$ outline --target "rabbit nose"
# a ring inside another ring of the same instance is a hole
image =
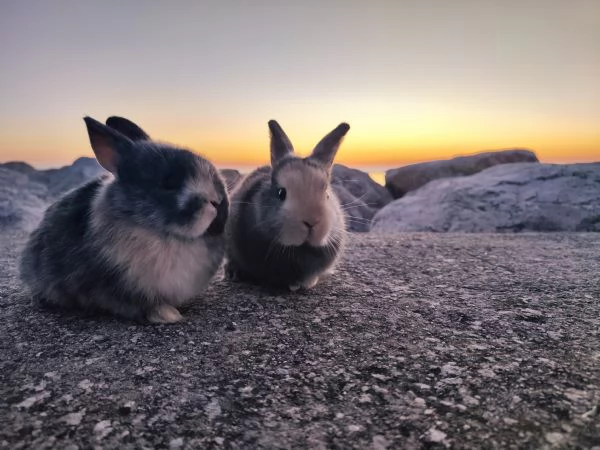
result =
[[[310,230],[311,230],[316,226],[318,222],[317,220],[313,220],[312,222],[304,221],[303,222],[304,225]]]

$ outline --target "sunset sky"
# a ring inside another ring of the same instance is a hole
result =
[[[23,160],[44,167],[70,163],[76,156],[92,156],[82,119],[85,114],[101,120],[116,113],[136,121],[154,137],[192,148],[224,167],[262,164],[268,160],[267,120],[277,118],[301,153],[308,152],[325,133],[344,120],[352,127],[339,153],[338,162],[361,167],[385,167],[491,149],[518,147],[534,149],[542,160],[550,162],[600,160],[600,0],[393,0],[287,1],[237,0],[191,1],[107,0],[99,2],[75,0],[1,0],[0,5],[0,161]]]

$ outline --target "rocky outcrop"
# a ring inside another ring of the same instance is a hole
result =
[[[366,232],[370,230],[371,226],[371,221],[377,210],[369,206],[364,202],[350,193],[343,185],[335,184],[332,186],[342,206],[344,212],[346,223],[346,227],[348,231],[361,232]]]
[[[4,167],[0,167],[0,229],[7,227],[29,231],[33,230],[40,220],[48,202],[51,198],[45,185],[31,180],[27,175],[18,171],[8,169]]]
[[[78,158],[72,165],[56,169],[38,170],[23,162],[11,162],[0,164],[0,227],[10,226],[25,230],[30,231],[38,224],[46,207],[66,192],[105,172],[94,158]]]
[[[471,175],[493,166],[501,164],[524,162],[537,162],[538,160],[534,153],[526,150],[516,149],[481,153],[468,156],[457,157],[452,159],[427,162],[405,166],[397,169],[388,170],[385,175],[386,188],[390,191],[394,198],[399,198],[409,192],[417,189],[429,182],[436,179]]]
[[[372,231],[499,232],[542,231],[600,231],[600,163],[564,165],[522,163],[495,166],[472,176],[446,179],[433,181],[422,187],[391,203],[378,212],[373,219]]]
[[[365,172],[347,167],[340,164],[335,164],[332,170],[332,184],[344,187],[351,195],[360,200],[373,209],[379,209],[391,202],[393,199],[388,190],[376,182]]]
[[[57,198],[65,192],[72,189],[105,172],[94,158],[82,157],[74,161],[72,165],[62,167],[57,169],[37,170],[31,166],[23,162],[11,162],[0,164],[0,168],[8,169],[14,172],[17,172],[28,177],[30,181],[41,184],[46,186],[49,196]]]

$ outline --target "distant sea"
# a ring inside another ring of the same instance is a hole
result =
[[[369,172],[370,177],[375,181],[380,184],[383,185],[385,185],[385,172]]]

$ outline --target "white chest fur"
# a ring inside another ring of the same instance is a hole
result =
[[[214,265],[203,240],[197,240],[191,243],[177,240],[160,238],[144,230],[135,229],[127,232],[120,230],[118,235],[114,235],[113,239],[106,255],[114,262],[124,269],[125,278],[134,289],[140,290],[152,298],[159,298],[176,306],[199,295],[208,283],[212,274],[211,267]]]

